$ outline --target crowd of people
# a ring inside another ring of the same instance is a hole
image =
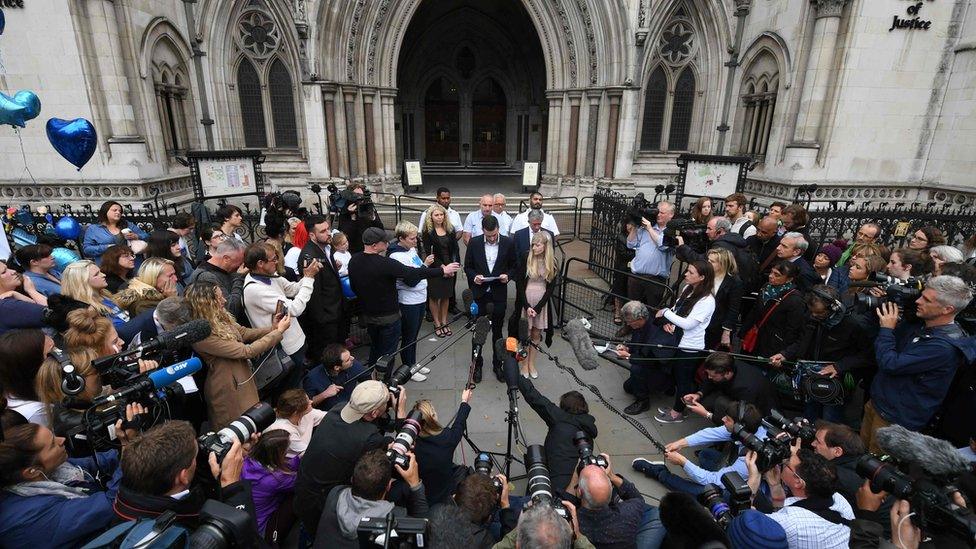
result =
[[[862,225],[851,242],[835,241],[813,250],[803,206],[774,203],[764,217],[749,210],[742,194],[725,197],[723,216],[707,197],[693,204],[691,218],[703,226],[706,241],[671,227],[678,208],[667,202],[657,204],[654,219],[629,215],[620,222],[624,264],[613,284],[614,321],[627,341],[612,351],[631,371],[623,390],[636,397],[625,413],[640,417],[660,402],[652,420],[675,425],[694,415],[715,423],[665,445],[664,462],[636,458],[631,469],[659,482],[671,493],[652,507],[611,456],[586,454],[600,431],[584,394],[570,390],[554,401],[536,387],[538,350],[552,342],[560,269],[555,254],[559,230],[540,193],[531,194],[527,211],[511,216],[502,194],[480,196],[478,209],[463,217],[451,207],[451,190],[441,187],[416,223],[404,219],[388,231],[361,185],[351,185],[337,208],[324,214],[268,209],[263,240],[245,243],[242,210],[221,205],[205,228],[191,214],[178,214],[168,228],[145,232],[124,219],[121,204],[106,201],[81,241],[84,258],[57,271],[49,244],[26,245],[0,266],[0,387],[4,400],[0,449],[0,547],[79,546],[129,525],[169,520],[190,532],[208,521],[215,500],[245,512],[248,540],[276,547],[296,538],[302,547],[358,547],[364,522],[424,519],[430,547],[593,547],[609,549],[675,547],[874,547],[886,539],[906,548],[924,537],[896,494],[876,496],[855,470],[859,457],[882,450],[877,430],[892,425],[945,438],[976,459],[976,410],[971,388],[976,343],[960,324],[973,299],[976,268],[933,227],[918,228],[907,246],[890,250],[878,224]],[[552,491],[515,495],[506,476],[454,463],[487,355],[497,380],[504,383],[507,352],[491,344],[518,332],[523,319],[527,346],[513,387],[548,427],[542,450]],[[491,319],[491,340],[472,349],[471,376],[448,423],[428,399],[410,403],[403,379],[422,384],[430,372],[416,348],[426,318],[438,340],[465,333],[455,297],[462,276],[480,315]],[[693,499],[716,489],[719,499],[734,500],[727,473],[737,473],[750,502],[724,524]],[[780,411],[811,428],[771,464],[762,443],[786,436],[764,419]],[[200,370],[155,387],[169,366],[197,361]],[[352,316],[369,337],[368,359],[357,359]],[[184,345],[152,343],[190,335],[201,322],[209,328]]]

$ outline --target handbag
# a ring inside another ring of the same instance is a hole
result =
[[[771,315],[786,297],[797,290],[791,289],[779,299],[776,299],[774,305],[770,308],[759,322],[751,327],[744,335],[741,341],[741,350],[747,353],[752,353],[756,348],[759,332]]]
[[[267,389],[272,389],[278,381],[287,375],[295,365],[290,356],[284,351],[280,342],[267,351],[250,361],[252,377],[260,395],[265,395]],[[250,322],[249,315],[245,306],[244,311]],[[245,287],[249,285],[254,282],[249,282]]]

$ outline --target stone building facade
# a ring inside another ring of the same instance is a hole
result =
[[[34,90],[42,100],[43,114],[18,133],[0,127],[0,203],[82,203],[112,198],[141,203],[155,196],[173,200],[189,195],[188,169],[180,162],[185,150],[259,148],[265,153],[264,172],[274,187],[304,189],[312,182],[365,181],[379,191],[398,189],[403,160],[418,160],[435,173],[520,173],[524,161],[541,161],[546,194],[584,196],[597,185],[643,189],[671,181],[678,171],[674,159],[682,152],[752,156],[748,191],[770,198],[791,197],[796,186],[818,184],[818,197],[864,200],[968,201],[976,166],[976,4],[966,0],[23,0],[20,7],[5,7],[6,29],[0,40],[0,91]],[[43,123],[49,117],[90,119],[100,133],[96,155],[82,171],[73,170],[47,143]]]

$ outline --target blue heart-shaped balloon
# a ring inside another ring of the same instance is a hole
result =
[[[0,125],[8,124],[13,126],[22,128],[26,126],[27,115],[27,107],[19,103],[12,98],[0,92]]]
[[[77,167],[79,171],[88,162],[95,152],[97,144],[97,133],[92,123],[82,117],[70,121],[56,118],[50,118],[45,126],[48,138],[55,150],[71,163]]]
[[[41,103],[38,97],[34,92],[27,90],[17,91],[12,101],[21,105],[25,108],[24,115],[25,120],[31,120],[37,117],[41,111]]]

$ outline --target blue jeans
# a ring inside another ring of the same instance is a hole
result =
[[[635,539],[637,549],[659,549],[667,533],[659,517],[659,509],[650,505],[645,504],[642,522]]]
[[[416,363],[416,354],[417,345],[414,341],[418,335],[423,321],[426,302],[422,303],[410,305],[404,304],[399,304],[401,315],[401,346],[403,347],[400,353],[402,364],[407,365],[412,365]]]
[[[804,417],[812,423],[819,419],[823,419],[830,422],[840,424],[845,424],[844,404],[832,405],[825,405],[821,403],[813,401],[809,401],[805,403],[804,412]]]
[[[367,366],[376,365],[376,370],[388,378],[388,371],[393,365],[395,358],[393,352],[397,349],[401,332],[401,319],[398,319],[388,325],[367,324],[367,331],[371,343]],[[383,363],[377,363],[384,355],[389,355],[387,361]]]
[[[646,471],[643,471],[646,476],[657,480],[671,491],[676,491],[686,493],[695,496],[705,488],[702,485],[670,472],[666,465],[650,465]]]
[[[679,412],[684,412],[686,406],[682,398],[686,395],[696,391],[695,376],[700,362],[693,359],[702,355],[697,351],[690,352],[682,351],[677,351],[674,358],[677,359],[671,363],[672,374],[675,381],[675,399],[673,407],[674,411]]]

